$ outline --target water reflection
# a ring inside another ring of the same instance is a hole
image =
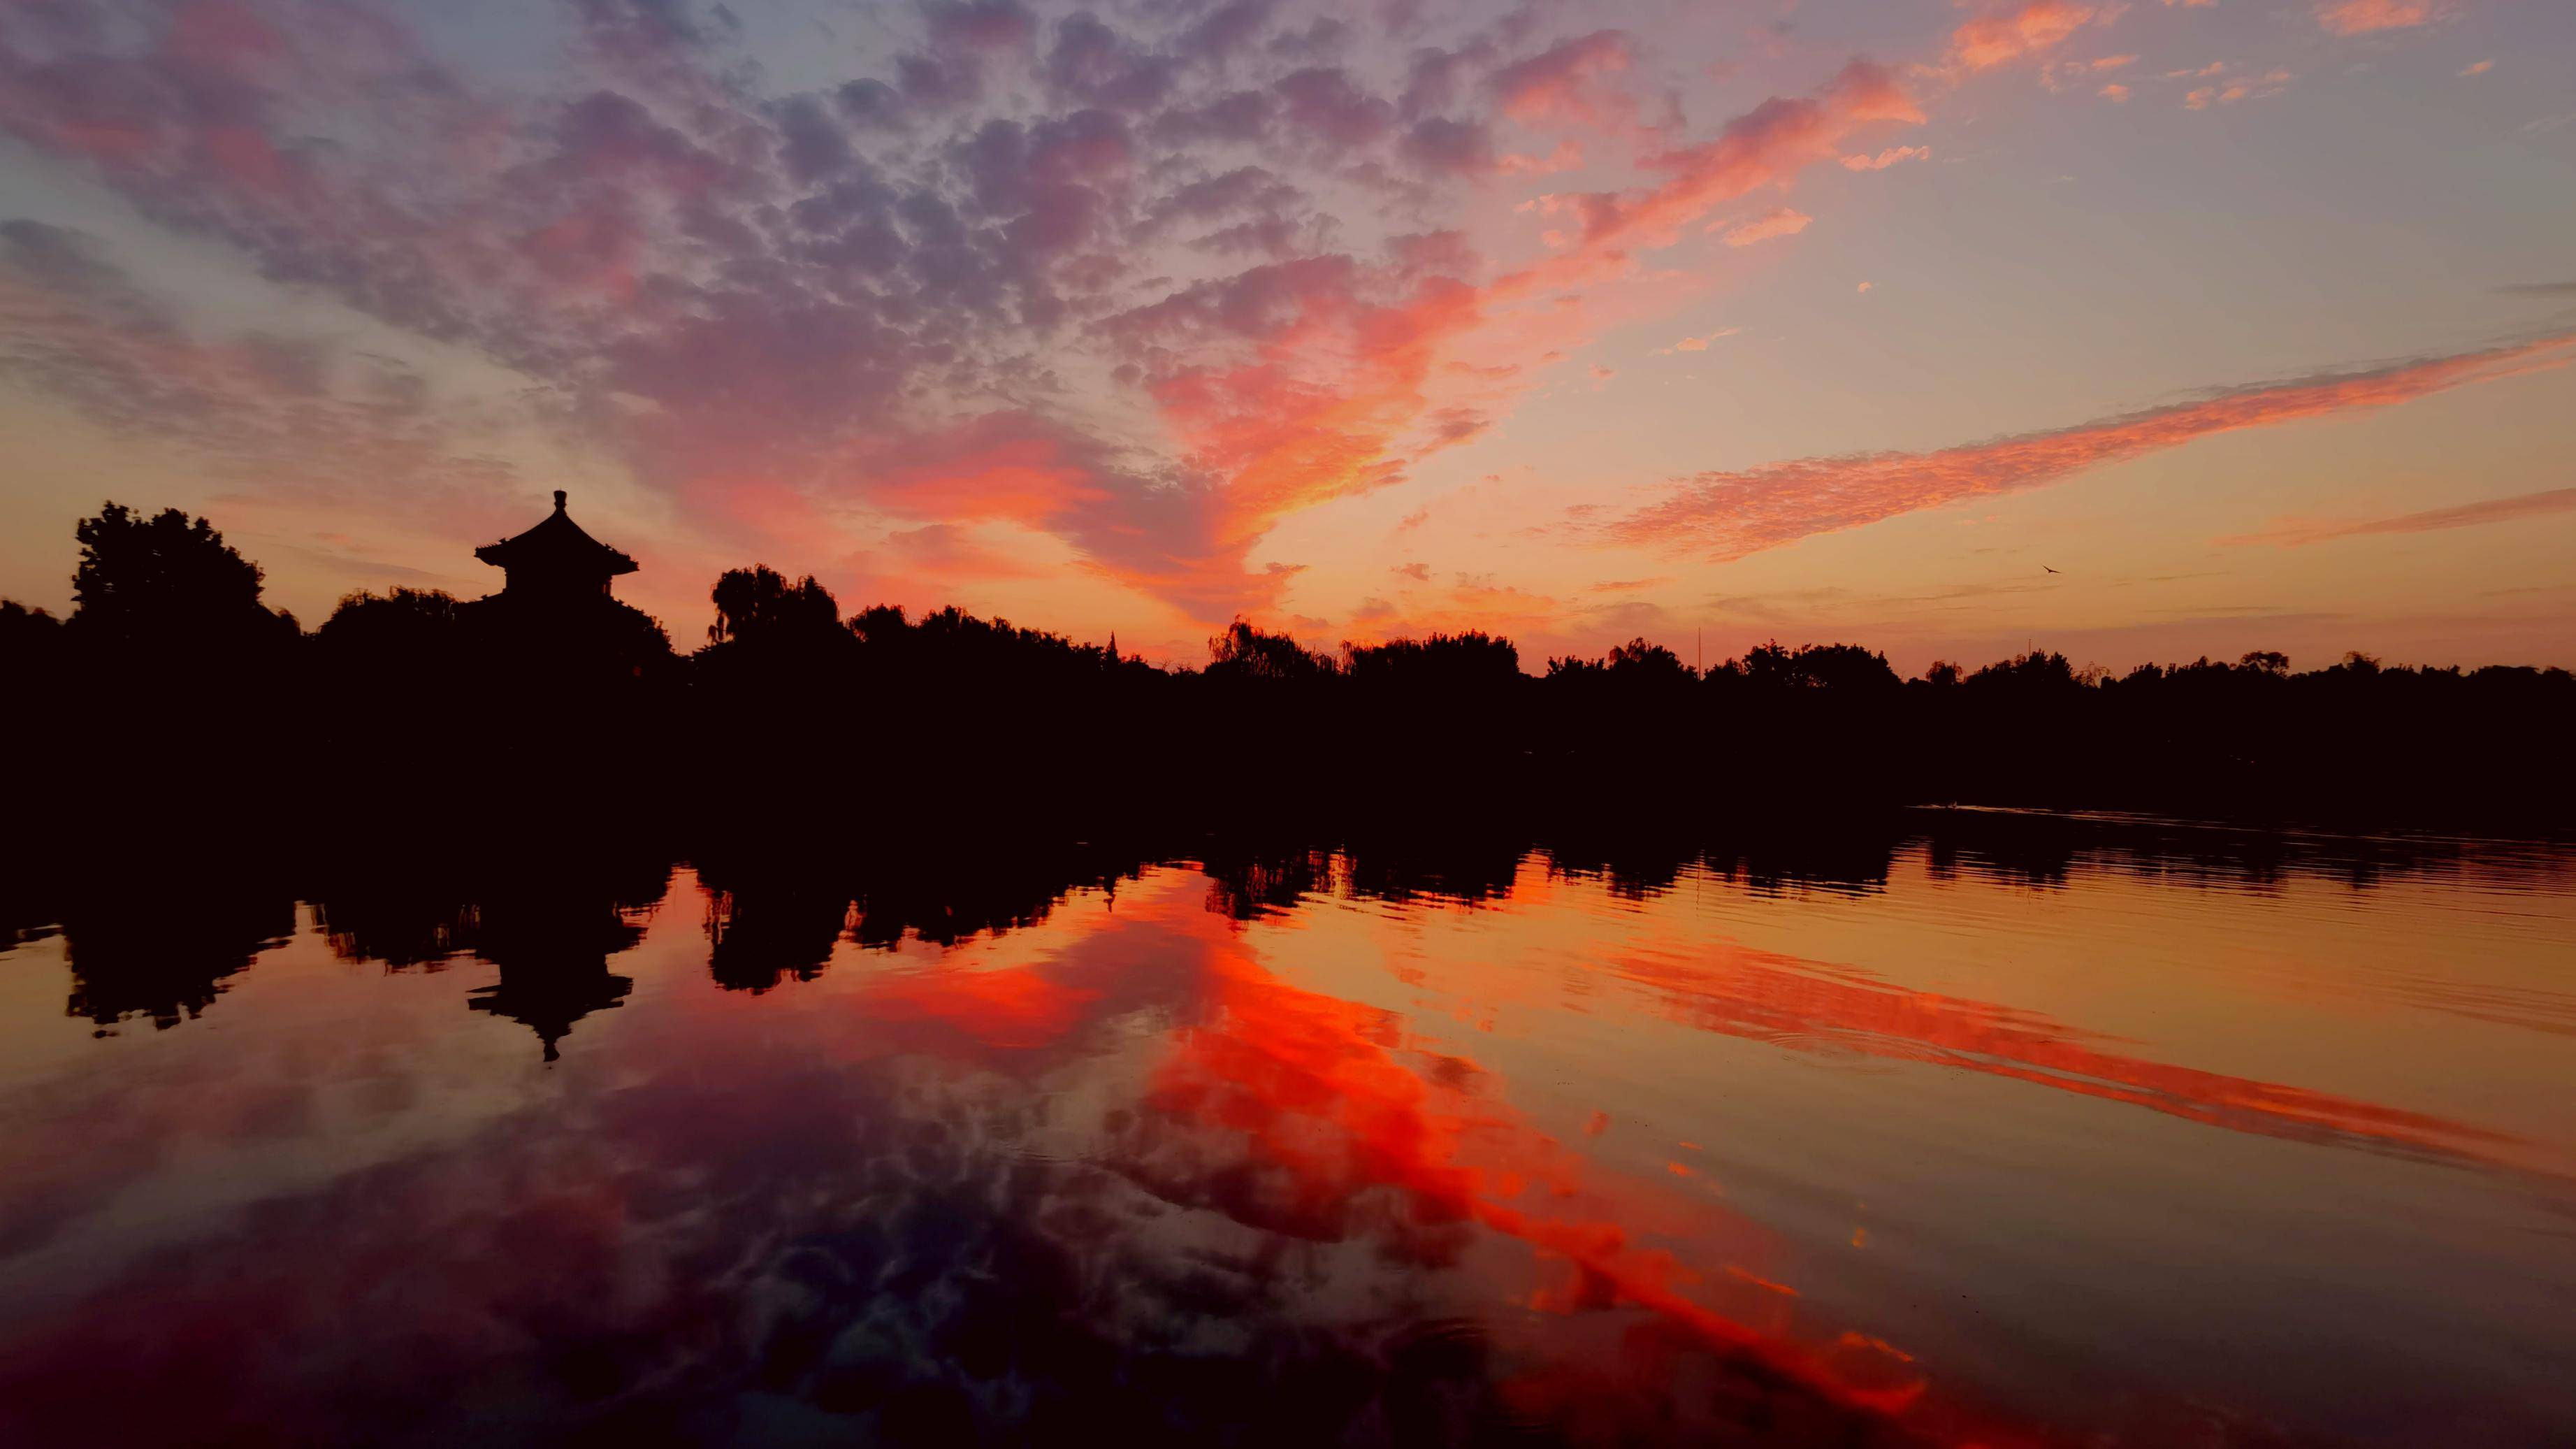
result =
[[[2570,922],[2563,855],[2478,843],[2199,839],[2154,825],[1949,817],[1855,837],[1669,842],[1416,831],[1334,841],[952,842],[921,855],[750,837],[673,852],[631,839],[281,865],[284,895],[133,876],[137,898],[199,905],[155,953],[114,912],[67,901],[59,940],[25,931],[19,966],[58,951],[80,1021],[225,1024],[48,1048],[29,1022],[0,1018],[37,1065],[0,1078],[11,1158],[45,1164],[0,1192],[0,1440],[620,1442],[1038,1439],[1880,1443],[2405,1441],[2444,1421],[2487,1443],[2544,1442],[2570,1424],[2548,1387],[2575,1366],[2540,1328],[2576,1278],[2563,1227],[2573,1143],[2532,1100],[2566,1086],[2567,984],[2541,970]],[[496,1057],[481,1012],[535,1031]],[[2446,998],[2525,1009],[2464,1016]],[[2224,1342],[2240,1320],[2275,1348]],[[2390,1062],[2396,1039],[2437,1072]]]
[[[588,836],[540,851],[510,848],[472,852],[424,849],[419,841],[386,856],[343,856],[324,864],[314,905],[317,925],[335,956],[350,962],[378,962],[393,970],[439,969],[460,956],[498,967],[497,980],[470,990],[467,1006],[527,1025],[539,1038],[543,1061],[558,1060],[558,1043],[583,1016],[619,1005],[634,983],[608,969],[608,958],[635,948],[667,889],[673,868],[670,854],[628,836]]]

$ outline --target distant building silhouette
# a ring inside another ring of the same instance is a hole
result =
[[[505,586],[498,598],[521,604],[547,604],[607,597],[613,577],[638,571],[633,558],[594,539],[570,519],[566,510],[567,492],[555,490],[553,514],[517,536],[475,549],[478,560],[505,570]]]
[[[569,709],[586,717],[607,710],[630,716],[638,706],[632,687],[672,662],[667,636],[656,621],[611,595],[611,580],[639,569],[634,558],[593,538],[567,515],[565,491],[554,491],[554,512],[524,533],[475,549],[477,559],[505,571],[502,590],[456,608],[463,643],[484,685],[515,708]]]

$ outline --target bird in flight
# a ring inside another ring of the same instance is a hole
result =
[[[2052,567],[2043,565],[2044,571],[2052,574],[2056,574],[2060,572]]]

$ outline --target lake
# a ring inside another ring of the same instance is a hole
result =
[[[2550,1445],[2576,1441],[2576,853],[2514,842],[2315,836],[2134,821],[1934,810],[1873,827],[1654,845],[1465,834],[1380,841],[951,843],[843,871],[777,851],[690,859],[627,842],[475,858],[389,856],[353,836],[288,867],[220,849],[13,890],[0,980],[0,1443],[56,1443],[1620,1442]]]

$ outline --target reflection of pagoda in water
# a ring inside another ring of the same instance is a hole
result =
[[[606,957],[632,948],[642,937],[644,926],[630,921],[614,902],[562,894],[542,894],[485,907],[476,954],[500,968],[498,982],[471,992],[469,1007],[525,1024],[539,1035],[546,1062],[558,1060],[557,1043],[579,1019],[593,1011],[619,1006],[632,988],[632,978],[607,971]]]
[[[547,1062],[558,1059],[558,1042],[588,1013],[619,1006],[632,990],[633,979],[610,971],[608,959],[638,946],[670,880],[670,858],[643,833],[554,823],[542,830],[525,814],[496,838],[441,835],[393,841],[385,851],[357,853],[326,866],[313,907],[329,949],[346,961],[378,961],[397,971],[418,967],[434,971],[467,956],[497,967],[497,980],[469,993],[470,1009],[522,1024],[537,1033]]]
[[[594,539],[568,517],[566,491],[554,491],[554,513],[522,534],[475,549],[476,558],[505,571],[503,592],[480,601],[486,604],[499,603],[521,608],[563,608],[609,597],[611,579],[638,570],[633,558]]]

